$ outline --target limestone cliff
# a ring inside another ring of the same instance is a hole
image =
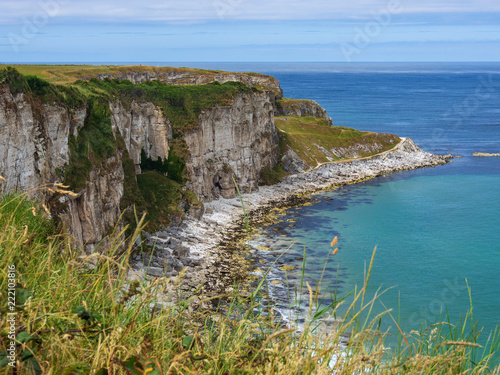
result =
[[[53,182],[57,179],[56,170],[61,169],[69,162],[68,134],[75,134],[83,125],[86,110],[76,110],[71,114],[62,106],[41,105],[34,107],[32,102],[23,94],[13,95],[7,85],[0,85],[0,173],[6,180],[5,184],[0,185],[2,192],[20,190],[31,190],[47,183]]]
[[[280,99],[284,96],[278,80],[270,76],[253,73],[235,73],[220,71],[197,70],[193,69],[159,68],[150,67],[152,68],[146,72],[124,70],[111,73],[98,74],[94,77],[101,80],[106,78],[122,80],[128,80],[135,84],[142,83],[148,81],[159,81],[168,85],[201,85],[213,82],[218,82],[222,84],[228,82],[241,82],[247,86],[252,87],[256,87],[264,91],[271,92],[276,99]],[[82,76],[83,79],[88,79],[93,76]]]
[[[198,127],[176,135],[172,122],[164,108],[154,103],[100,95],[93,97],[78,96],[78,92],[52,86],[43,81],[23,82],[22,76],[15,76],[11,82],[20,82],[20,89],[0,78],[0,174],[8,182],[0,185],[1,193],[32,190],[44,185],[66,182],[71,185],[77,196],[62,195],[39,189],[34,195],[49,205],[52,213],[64,223],[80,245],[90,252],[108,235],[117,222],[121,214],[141,194],[141,165],[144,156],[154,162],[159,159],[160,165],[170,160],[171,144],[180,142],[186,146],[185,164],[187,187],[171,181],[177,195],[173,202],[178,206],[175,212],[189,212],[198,216],[203,212],[194,198],[178,189],[191,189],[204,202],[219,197],[233,197],[236,193],[232,178],[233,174],[240,188],[244,191],[257,188],[261,169],[274,167],[278,160],[278,139],[274,121],[274,98],[269,93],[256,90],[243,90],[224,104],[202,109],[198,117]],[[149,175],[142,179],[145,188],[154,190],[155,178],[167,178],[164,174],[151,171]],[[79,97],[73,102],[68,102],[72,95]],[[157,205],[148,200],[145,205]],[[187,99],[178,103],[186,106]]]
[[[230,106],[221,106],[202,112],[199,119],[199,129],[185,134],[184,138],[188,146],[191,155],[187,165],[190,178],[187,186],[198,195],[203,201],[209,201],[220,196],[227,198],[235,196],[236,191],[232,176],[234,175],[240,188],[245,191],[257,188],[260,172],[265,168],[271,168],[278,162],[278,140],[276,128],[274,124],[274,113],[273,104],[268,96],[262,93],[240,94]]]
[[[56,104],[42,104],[24,93],[12,94],[7,85],[0,85],[0,175],[6,179],[6,183],[0,186],[2,193],[35,190],[33,195],[52,204],[55,213],[66,225],[79,243],[91,251],[109,232],[117,222],[121,212],[120,205],[124,192],[124,172],[122,160],[123,151],[118,148],[101,163],[93,163],[83,187],[76,190],[78,197],[53,195],[47,190],[37,189],[43,186],[63,181],[63,175],[70,162],[69,136],[77,137],[84,125],[88,108],[70,108]],[[127,110],[118,103],[111,103],[113,129],[124,137],[126,147],[139,171],[141,149],[145,149],[147,156],[164,158],[168,157],[168,140],[171,130],[168,122],[159,109],[150,103],[133,103],[131,109]]]
[[[333,125],[333,121],[328,115],[325,109],[316,102],[312,100],[304,99],[292,99],[285,98],[276,101],[276,115],[279,116],[311,117],[316,117],[323,118],[327,120],[332,127]]]
[[[170,121],[166,118],[160,108],[150,103],[142,103],[132,102],[130,110],[126,109],[121,102],[118,100],[110,104],[111,114],[111,122],[114,131],[119,131],[124,140],[129,154],[135,165],[137,174],[141,173],[140,165],[141,161],[141,150],[144,150],[146,156],[154,160],[160,159],[164,160],[168,158],[169,145],[167,140],[172,139],[172,129]]]

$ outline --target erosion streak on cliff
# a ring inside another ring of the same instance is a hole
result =
[[[91,251],[114,227],[123,209],[129,211],[132,204],[140,205],[142,209],[164,207],[155,217],[165,224],[171,223],[170,218],[157,216],[174,214],[180,218],[187,212],[199,218],[204,212],[196,197],[182,186],[184,177],[188,178],[188,186],[206,201],[222,196],[234,196],[233,173],[243,191],[257,187],[261,169],[274,166],[278,157],[278,143],[274,121],[274,99],[267,93],[251,90],[239,84],[209,85],[198,90],[188,89],[184,98],[182,89],[168,90],[158,101],[170,105],[168,113],[176,113],[176,120],[184,111],[193,116],[200,110],[197,128],[183,135],[174,133],[174,125],[166,113],[165,108],[150,102],[132,99],[128,93],[140,88],[103,82],[104,86],[89,84],[75,85],[76,91],[50,85],[36,78],[28,80],[13,70],[2,73],[0,82],[0,173],[8,182],[1,186],[2,194],[16,190],[27,191],[46,184],[66,182],[72,185],[78,197],[59,196],[40,192],[37,196],[50,204],[52,213],[65,223],[80,245]],[[145,157],[150,160],[149,165],[166,165],[168,170],[178,171],[177,183],[173,183],[162,170],[152,170],[136,179]],[[210,100],[228,105],[215,104],[212,108],[190,102],[191,95],[214,92]],[[167,186],[168,196],[155,196],[153,183]],[[73,98],[81,88],[89,96]],[[179,145],[176,156],[172,151],[172,145]],[[171,199],[175,207],[169,207],[165,199]],[[155,82],[149,89],[162,86]],[[111,93],[104,91],[107,85],[112,89]],[[182,174],[186,163],[187,175]]]
[[[24,75],[35,75],[49,82],[57,84],[66,84],[74,82],[80,79],[88,80],[92,78],[104,79],[109,78],[115,78],[121,80],[128,80],[135,84],[155,80],[170,85],[200,85],[215,82],[223,83],[228,82],[241,82],[250,87],[255,86],[262,90],[272,92],[278,99],[282,97],[282,91],[278,80],[273,77],[257,73],[237,73],[214,70],[210,70],[187,68],[161,67],[137,65],[133,66],[105,65],[98,66],[94,65],[15,65],[16,69]],[[0,65],[0,70],[9,66]]]
[[[239,186],[244,191],[257,188],[260,173],[265,168],[272,168],[278,161],[278,141],[276,128],[274,124],[274,115],[273,104],[267,95],[260,93],[255,93],[251,95],[243,94],[237,96],[231,106],[218,106],[201,114],[199,121],[199,129],[185,134],[184,138],[189,148],[191,156],[187,164],[190,179],[187,186],[206,202],[222,196],[226,198],[235,196],[236,192],[232,176],[234,175]]]

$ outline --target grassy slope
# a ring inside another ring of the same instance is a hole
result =
[[[74,82],[82,77],[95,77],[100,74],[106,73],[139,72],[150,72],[165,73],[169,72],[180,73],[193,73],[210,77],[214,77],[219,74],[227,74],[227,72],[216,70],[209,70],[189,68],[183,67],[179,68],[169,67],[164,67],[128,65],[124,66],[114,65],[22,65],[0,65],[0,70],[10,66],[14,68],[24,75],[34,75],[51,83],[58,84],[66,84]],[[267,76],[256,73],[237,73],[243,75],[267,77]]]
[[[116,241],[102,254],[80,257],[64,235],[59,235],[40,207],[22,196],[12,195],[0,199],[0,228],[10,228],[0,231],[0,297],[0,374],[61,374],[65,375],[116,374],[152,375],[169,374],[264,374],[269,375],[330,374],[471,374],[499,373],[500,367],[494,368],[490,354],[499,347],[498,334],[494,337],[497,343],[482,350],[476,343],[479,334],[470,313],[459,325],[439,324],[405,336],[398,348],[384,349],[384,335],[376,330],[380,319],[389,319],[388,312],[380,316],[361,319],[359,312],[369,310],[375,301],[365,295],[367,283],[353,294],[354,302],[332,331],[331,327],[324,333],[314,332],[315,318],[323,312],[317,312],[301,334],[294,334],[295,330],[283,328],[270,309],[260,306],[257,292],[246,299],[237,293],[223,297],[228,304],[225,311],[200,308],[201,293],[175,299],[165,297],[170,303],[162,310],[150,307],[158,304],[157,293],[176,294],[177,284],[162,278],[131,283],[126,278],[130,246],[121,257],[112,259],[121,242]],[[7,366],[6,349],[10,346],[7,296],[9,277],[14,280],[16,299],[15,344],[17,373]],[[340,343],[341,334],[350,336],[349,352]],[[335,305],[324,312],[335,314]],[[311,301],[317,301],[318,297],[311,291]],[[134,245],[138,229],[129,242]],[[120,238],[120,233],[114,233],[113,238]]]
[[[198,115],[205,109],[218,105],[228,105],[239,93],[250,93],[254,90],[238,82],[229,82],[222,85],[217,82],[196,86],[171,86],[158,82],[146,82],[142,84],[134,85],[127,81],[105,80],[76,81],[66,85],[52,84],[34,75],[25,76],[12,69],[0,70],[0,84],[7,84],[13,94],[25,93],[40,121],[44,121],[42,104],[57,104],[65,107],[70,113],[76,109],[87,108],[87,117],[78,137],[69,136],[70,162],[62,171],[56,171],[73,190],[79,191],[83,188],[93,166],[103,165],[107,157],[121,151],[126,183],[122,209],[135,204],[140,213],[147,209],[151,218],[149,230],[157,229],[160,224],[168,224],[168,217],[160,220],[161,213],[182,213],[181,205],[187,210],[190,205],[198,206],[199,202],[188,192],[182,189],[187,176],[184,175],[184,166],[189,154],[180,134],[198,127]],[[154,178],[162,180],[161,186],[168,186],[172,193],[167,195],[167,201],[162,200],[162,205],[147,205],[143,195],[149,195],[150,185],[147,178],[141,179],[140,184],[136,180],[134,168],[128,156],[121,136],[114,137],[111,126],[111,116],[108,102],[119,99],[125,107],[129,107],[133,100],[140,102],[151,102],[160,107],[171,122],[175,139],[170,142],[171,149],[167,163],[169,173],[176,172],[176,176],[171,178],[159,173]],[[132,214],[126,217],[132,222]],[[26,71],[31,74],[37,71]]]
[[[282,154],[286,149],[286,147],[291,147],[298,155],[302,159],[312,167],[314,167],[318,164],[340,159],[335,156],[331,161],[316,145],[320,146],[328,150],[336,148],[344,148],[359,144],[366,144],[371,145],[376,143],[382,145],[382,149],[376,153],[392,149],[399,141],[399,137],[391,134],[386,134],[358,131],[350,128],[342,127],[334,127],[328,126],[327,120],[321,118],[309,117],[305,117],[301,118],[288,116],[275,117],[275,124],[279,131],[280,143],[280,147]],[[360,153],[360,157],[372,156],[373,152]]]

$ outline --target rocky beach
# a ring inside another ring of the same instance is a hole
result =
[[[199,219],[188,216],[181,225],[146,236],[148,245],[153,249],[152,253],[133,256],[131,277],[140,279],[147,275],[151,277],[176,277],[184,269],[181,288],[185,292],[199,288],[205,282],[204,292],[222,294],[231,292],[235,279],[241,280],[248,276],[249,261],[238,253],[238,245],[242,244],[245,237],[245,212],[252,226],[258,225],[270,210],[278,207],[283,208],[305,203],[309,194],[332,187],[355,183],[381,175],[398,171],[437,166],[447,163],[452,156],[435,155],[421,150],[410,138],[401,138],[401,142],[390,150],[370,157],[326,163],[306,172],[289,176],[276,185],[259,187],[258,190],[231,199],[221,198],[205,204],[205,214]]]

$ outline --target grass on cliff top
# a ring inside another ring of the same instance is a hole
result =
[[[163,67],[136,65],[26,65],[17,65],[13,64],[5,65],[0,64],[0,70],[10,66],[14,68],[24,75],[33,75],[55,84],[66,84],[71,83],[83,78],[87,79],[94,78],[101,74],[107,73],[112,74],[117,74],[131,72],[170,73],[193,73],[209,77],[214,77],[218,75],[232,74],[229,72],[214,70],[209,70],[184,67],[177,68],[173,67]],[[269,77],[258,73],[239,73],[237,74],[250,76]],[[270,79],[275,80],[271,76]]]
[[[149,211],[148,230],[159,229],[162,224],[168,224],[170,215],[181,215],[191,207],[199,207],[200,203],[193,198],[193,194],[182,188],[185,183],[185,164],[189,155],[187,147],[181,138],[169,141],[170,149],[168,160],[164,161],[167,169],[158,171],[155,182],[157,186],[152,185],[150,175],[136,177],[134,165],[128,154],[124,141],[120,134],[113,132],[109,102],[118,99],[127,107],[134,99],[140,102],[150,101],[160,106],[171,122],[175,136],[198,125],[197,119],[202,110],[217,104],[228,105],[239,92],[252,92],[253,90],[240,83],[231,82],[223,85],[218,83],[196,86],[168,86],[159,82],[149,82],[139,85],[134,85],[127,81],[108,80],[102,81],[81,82],[67,86],[56,85],[34,76],[25,76],[13,69],[0,70],[0,84],[7,84],[13,96],[23,92],[32,106],[34,114],[40,122],[47,121],[43,105],[56,103],[66,108],[70,117],[75,108],[87,108],[83,126],[76,137],[70,134],[68,141],[70,158],[67,166],[56,172],[72,190],[78,192],[85,187],[92,169],[105,176],[109,167],[106,163],[111,156],[117,156],[116,161],[121,159],[125,174],[124,195],[121,209],[135,205],[139,213]],[[129,209],[125,216],[129,223],[135,223],[133,215]],[[60,205],[55,199],[51,207],[56,213]],[[149,200],[150,196],[156,187],[155,199]],[[72,125],[76,125],[75,119],[71,119]]]
[[[89,81],[77,81],[74,86],[97,95],[103,94],[109,96],[111,101],[115,97],[121,100],[124,105],[130,105],[132,101],[140,102],[150,102],[160,107],[165,115],[171,122],[174,133],[180,134],[197,128],[199,124],[199,116],[203,110],[209,109],[218,105],[223,106],[230,105],[238,94],[255,92],[250,88],[239,82],[229,82],[222,84],[215,82],[203,85],[193,85],[187,86],[167,85],[157,81],[150,81],[139,84],[133,84],[129,81],[119,81],[114,79],[97,80],[93,79]]]
[[[239,293],[222,296],[228,303],[226,311],[205,305],[208,301],[201,287],[181,295],[178,283],[164,278],[128,281],[129,264],[128,260],[140,230],[140,224],[127,243],[123,243],[123,232],[112,232],[108,245],[89,255],[82,254],[73,248],[70,238],[58,232],[39,206],[24,195],[8,195],[0,200],[0,328],[0,374],[126,375],[207,374],[264,374],[268,375],[337,374],[500,374],[500,367],[495,368],[492,356],[499,345],[499,335],[495,334],[486,348],[480,348],[476,341],[479,335],[470,313],[461,324],[438,324],[403,337],[400,348],[384,349],[384,334],[376,330],[380,320],[389,314],[364,318],[378,298],[365,296],[367,283],[353,293],[354,301],[336,327],[325,333],[315,332],[316,318],[324,314],[335,314],[336,308],[310,312],[310,320],[302,332],[282,327],[271,309],[261,306],[257,292],[243,298]],[[350,336],[348,350],[340,342],[340,336]],[[11,289],[15,292],[15,306],[8,303]],[[157,305],[161,294],[168,303],[163,308]],[[14,324],[8,321],[12,312],[16,312]],[[317,299],[311,289],[311,300]]]
[[[396,135],[359,131],[351,128],[334,126],[329,126],[327,120],[322,118],[310,117],[304,117],[280,116],[275,118],[275,124],[279,131],[280,147],[281,154],[284,154],[289,146],[310,166],[315,168],[318,164],[343,159],[334,155],[331,151],[332,149],[345,148],[357,145],[379,145],[379,149],[375,153],[371,152],[359,152],[359,157],[365,157],[388,150],[394,147],[401,140]],[[331,155],[324,154],[326,149]]]
[[[303,104],[312,105],[319,105],[312,100],[308,99],[300,99],[282,98],[284,99],[276,100],[276,104],[278,109],[293,107],[300,107],[300,105],[305,105]]]

